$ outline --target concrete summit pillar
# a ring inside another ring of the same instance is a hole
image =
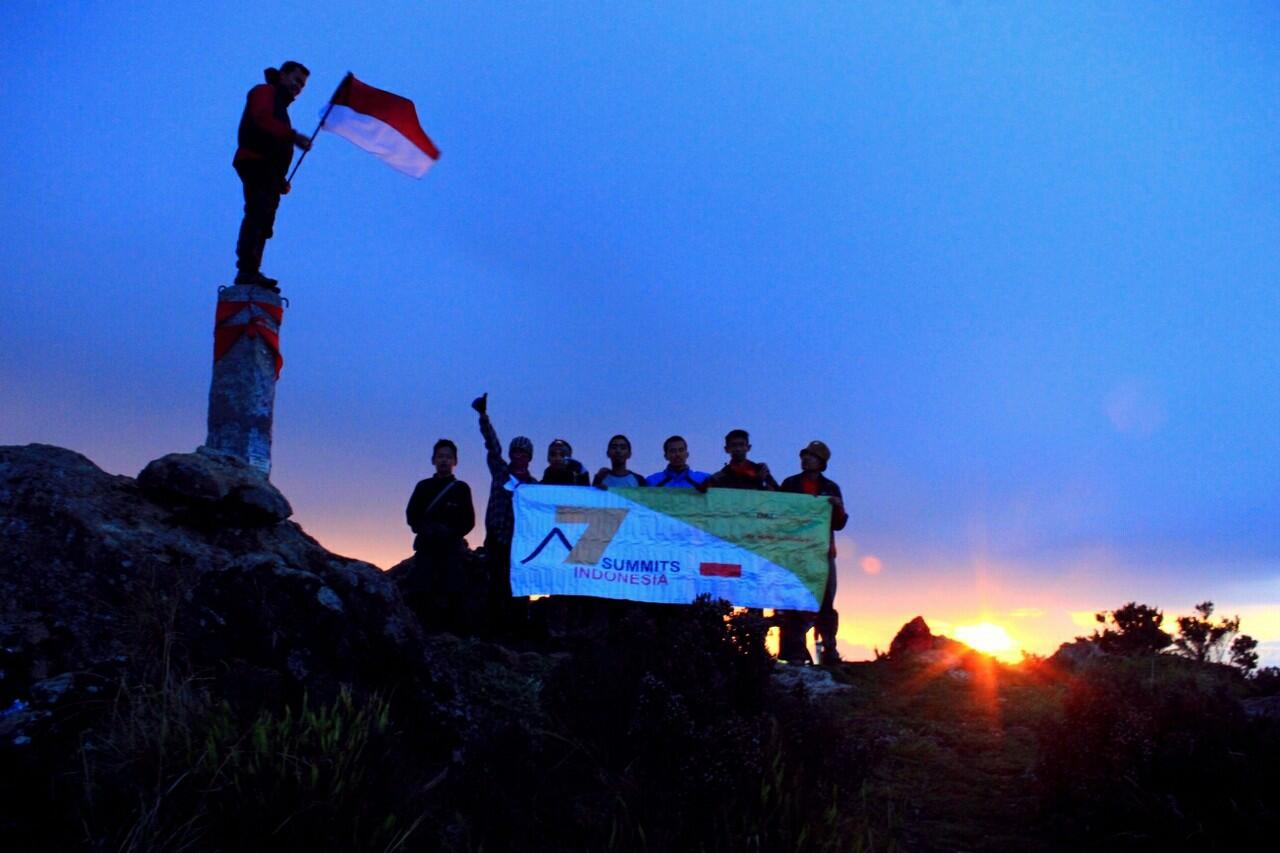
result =
[[[279,330],[283,317],[283,299],[277,292],[253,285],[219,287],[214,329],[214,358],[208,406],[208,431],[205,450],[239,459],[266,476],[270,475],[272,433],[275,387],[283,361],[280,353]]]

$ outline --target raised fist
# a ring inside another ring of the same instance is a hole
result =
[[[472,408],[482,415],[485,415],[487,411],[487,392],[474,399],[471,404]]]

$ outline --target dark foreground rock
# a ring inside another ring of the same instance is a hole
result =
[[[269,669],[279,674],[279,683],[259,685],[266,694],[283,695],[308,691],[330,696],[338,683],[377,683],[420,670],[425,651],[421,633],[390,580],[375,566],[329,553],[294,523],[266,520],[287,511],[287,500],[246,468],[196,454],[170,455],[148,465],[139,480],[107,474],[81,455],[58,447],[32,446],[0,448],[0,638],[8,658],[0,701],[24,700],[33,684],[59,674],[139,666],[128,657],[155,635],[181,648],[185,660],[196,667],[217,666],[219,679],[243,689],[246,671]]]
[[[292,512],[281,493],[245,465],[203,454],[171,454],[148,465],[137,480],[106,473],[80,454],[55,446],[0,447],[0,798],[0,838],[31,844],[23,819],[39,813],[31,780],[55,781],[78,771],[88,758],[143,746],[120,743],[122,715],[133,715],[140,730],[149,714],[154,736],[182,723],[180,713],[227,716],[228,729],[306,702],[312,708],[345,700],[355,704],[394,694],[398,713],[427,720],[414,730],[432,742],[417,757],[445,765],[468,738],[470,712],[459,695],[455,667],[430,644],[390,578],[373,565],[330,553],[286,517]],[[174,745],[152,743],[161,753]]]

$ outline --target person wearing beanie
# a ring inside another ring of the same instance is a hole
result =
[[[576,485],[585,486],[590,485],[590,479],[581,463],[572,457],[573,451],[568,441],[559,438],[552,441],[548,447],[547,456],[548,465],[540,482],[545,485]]]
[[[520,483],[529,484],[538,482],[528,470],[533,454],[533,442],[525,436],[518,436],[511,441],[508,450],[508,459],[503,459],[501,444],[487,413],[487,392],[472,402],[472,408],[478,413],[480,430],[485,443],[487,464],[491,475],[491,483],[485,518],[486,537],[485,546],[490,575],[490,595],[491,609],[497,621],[502,622],[504,613],[509,620],[520,617],[528,600],[524,599],[513,605],[510,580],[510,558],[511,542],[514,530],[514,515],[511,492],[506,489],[507,483],[514,478]]]
[[[844,528],[848,520],[839,486],[824,475],[831,455],[830,448],[824,443],[815,439],[799,451],[801,473],[785,478],[780,491],[826,497],[831,506],[832,520],[828,559],[828,575],[819,611],[816,615],[809,611],[779,611],[778,618],[780,625],[779,658],[793,662],[811,662],[805,640],[809,625],[816,622],[815,640],[819,653],[819,664],[833,664],[840,660],[836,645],[838,614],[834,607],[837,580],[835,559],[836,551],[834,532]]]
[[[310,138],[293,130],[287,108],[302,91],[309,76],[309,70],[299,62],[287,61],[279,69],[269,68],[264,71],[265,82],[254,87],[248,92],[238,131],[238,147],[232,163],[243,185],[244,213],[236,245],[237,269],[235,284],[260,286],[278,292],[278,282],[261,273],[260,266],[266,242],[272,235],[275,218],[281,195],[290,191],[286,178],[295,146],[305,151],[311,147]]]

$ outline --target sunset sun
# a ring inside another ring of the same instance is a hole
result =
[[[989,622],[981,622],[976,624],[959,626],[955,629],[955,637],[977,651],[996,656],[1011,652],[1014,648],[1014,641],[1003,627]]]

